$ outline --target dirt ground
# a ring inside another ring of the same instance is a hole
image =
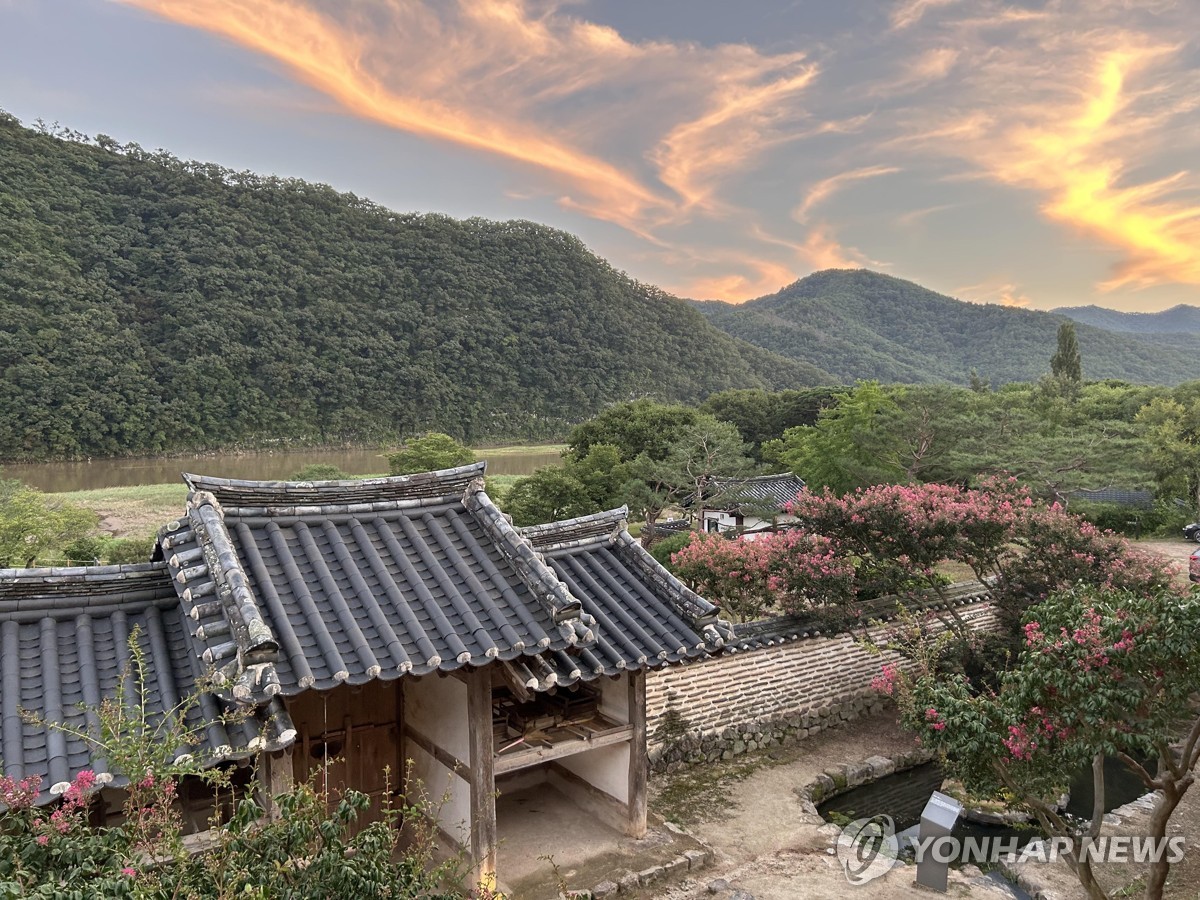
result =
[[[648,900],[697,900],[710,897],[745,900],[738,890],[758,900],[877,900],[884,898],[931,897],[930,891],[915,887],[915,868],[905,865],[864,886],[850,886],[832,850],[831,828],[807,820],[794,789],[808,784],[829,765],[861,761],[872,755],[887,755],[912,746],[913,738],[901,731],[894,718],[886,717],[844,725],[788,748],[748,755],[721,765],[657,778],[652,785],[651,808],[682,824],[716,851],[715,865],[681,882],[640,895]],[[1169,835],[1184,835],[1188,843],[1184,861],[1172,867],[1164,895],[1167,900],[1200,900],[1200,787],[1193,787],[1171,820]],[[1063,864],[1039,867],[1031,874],[1047,900],[1083,900],[1087,897],[1073,875]],[[993,900],[1007,895],[970,868],[952,872],[948,896]],[[1132,865],[1101,872],[1100,878],[1113,896],[1139,897],[1142,873]],[[1137,546],[1175,562],[1184,573],[1194,544],[1176,538],[1137,541]],[[1138,833],[1136,818],[1117,827],[1116,833]]]
[[[888,755],[912,747],[913,741],[890,715],[841,726],[788,748],[751,755],[708,770],[708,778],[697,778],[691,772],[657,778],[652,785],[651,808],[687,821],[689,831],[716,851],[715,864],[683,881],[638,895],[643,900],[733,900],[741,890],[758,900],[878,900],[913,897],[928,900],[932,893],[915,885],[915,866],[900,866],[866,885],[850,886],[831,848],[837,835],[830,826],[806,818],[794,789],[807,785],[828,766],[861,761],[871,755]],[[1169,835],[1183,835],[1188,843],[1184,861],[1172,867],[1164,897],[1168,900],[1200,900],[1200,788],[1192,789],[1171,821]],[[1086,895],[1065,864],[1032,868],[1028,873],[1047,900],[1086,900]],[[1010,896],[972,867],[951,871],[948,897],[996,900]],[[1099,877],[1113,896],[1139,897],[1142,871],[1131,865],[1104,870]],[[1136,818],[1114,828],[1114,833],[1140,833]]]

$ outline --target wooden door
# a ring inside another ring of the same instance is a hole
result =
[[[297,779],[312,777],[316,788],[326,790],[332,810],[347,788],[366,793],[371,799],[371,809],[358,819],[352,831],[356,832],[380,818],[386,799],[401,796],[403,777],[399,719],[400,692],[395,682],[372,682],[359,688],[340,687],[321,695],[314,692],[293,699],[288,705],[299,734],[293,757]]]

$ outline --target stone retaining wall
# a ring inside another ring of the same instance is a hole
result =
[[[759,645],[648,674],[647,683],[648,742],[652,767],[657,771],[671,771],[687,765],[731,758],[741,753],[805,738],[839,723],[882,711],[885,700],[869,686],[884,662],[906,665],[895,652],[873,653],[848,635],[763,639]],[[997,626],[995,614],[989,604],[981,602],[960,607],[957,612],[974,629],[989,630]],[[872,635],[881,639],[889,625],[872,629]]]

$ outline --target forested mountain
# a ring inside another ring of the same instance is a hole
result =
[[[1078,322],[1111,331],[1144,334],[1200,334],[1200,307],[1180,304],[1172,308],[1155,313],[1127,313],[1091,305],[1082,307],[1058,308],[1051,312],[1073,319]]]
[[[236,446],[383,441],[432,428],[467,439],[554,436],[613,401],[642,395],[695,403],[714,391],[743,387],[795,387],[832,380],[810,365],[776,357],[718,332],[692,306],[612,269],[569,234],[527,222],[459,221],[436,215],[399,214],[323,185],[229,170],[99,138],[30,130],[0,113],[0,364],[6,389],[0,395],[0,459],[103,455]]]
[[[714,325],[732,335],[778,353],[813,364],[845,380],[862,379],[913,383],[939,381],[966,383],[973,368],[984,379],[998,383],[1035,380],[1048,372],[1061,317],[1050,313],[962,302],[936,293],[911,282],[865,270],[825,270],[806,277],[774,294],[736,306],[712,300],[696,304]],[[1137,383],[1174,384],[1195,377],[1200,336],[1174,336],[1168,341],[1114,333],[1082,324],[1076,328],[1086,379],[1121,379]]]

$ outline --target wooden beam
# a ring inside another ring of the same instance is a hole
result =
[[[630,740],[633,735],[632,726],[624,725],[595,735],[589,739],[579,739],[565,740],[544,748],[533,748],[507,753],[495,760],[494,773],[499,775],[606,746],[620,743]]]
[[[512,662],[500,661],[498,668],[505,684],[517,699],[524,703],[532,701],[534,697],[533,689],[536,685],[537,681],[522,663],[519,667],[525,671],[520,673]],[[533,685],[528,684],[529,679],[533,681]]]
[[[645,670],[628,672],[628,710],[631,729],[628,796],[629,800],[627,834],[639,839],[645,835],[647,827],[649,761],[647,751],[647,720]]]
[[[433,757],[444,766],[467,781],[472,767],[457,758],[409,725],[403,731],[404,737]]]
[[[269,818],[274,819],[279,818],[279,810],[274,798],[278,795],[286,793],[294,787],[293,756],[293,748],[289,747],[273,753],[263,751],[258,755],[258,775],[264,810]]]
[[[469,738],[471,763],[470,781],[471,833],[471,851],[475,863],[473,873],[476,885],[483,885],[493,890],[496,885],[497,836],[491,672],[489,668],[473,670],[467,682]]]

